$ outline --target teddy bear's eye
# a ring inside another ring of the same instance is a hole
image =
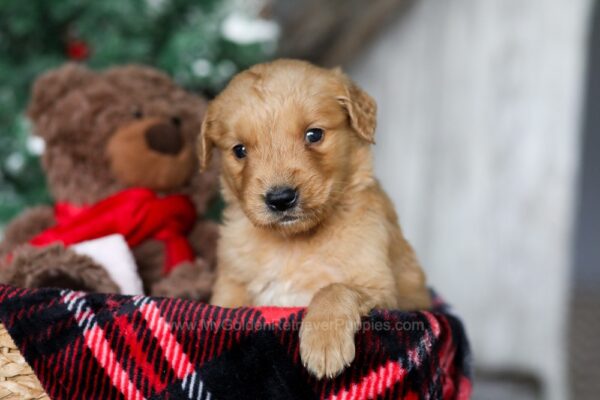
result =
[[[180,117],[172,117],[171,120],[172,124],[178,127],[182,125],[181,124],[182,122]]]
[[[143,112],[140,110],[135,110],[132,114],[135,118],[140,119],[143,117]]]

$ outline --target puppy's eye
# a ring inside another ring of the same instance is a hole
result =
[[[320,142],[323,138],[323,130],[318,128],[313,128],[305,132],[305,140],[308,144],[312,144]]]
[[[247,154],[245,146],[241,144],[237,144],[239,145],[234,146],[232,150],[236,158],[240,159],[245,158]]]
[[[171,120],[172,124],[178,127],[182,125],[181,124],[182,122],[180,117],[172,117]]]
[[[139,110],[135,110],[132,114],[136,119],[141,119],[143,117],[143,113],[142,111],[138,109]]]

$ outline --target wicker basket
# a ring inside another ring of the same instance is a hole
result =
[[[3,324],[0,324],[0,400],[44,399],[49,399],[36,376],[19,351]]]

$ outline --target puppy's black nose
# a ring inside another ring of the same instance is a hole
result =
[[[280,212],[288,210],[292,208],[296,205],[298,196],[297,191],[289,187],[276,187],[271,189],[266,193],[265,198],[265,202],[270,209],[274,211],[280,211]]]

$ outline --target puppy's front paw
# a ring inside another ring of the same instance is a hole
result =
[[[333,378],[352,362],[355,356],[354,336],[360,323],[360,315],[336,315],[333,310],[322,312],[309,310],[301,325],[300,334],[300,355],[303,363],[310,373],[320,379],[324,377]]]

